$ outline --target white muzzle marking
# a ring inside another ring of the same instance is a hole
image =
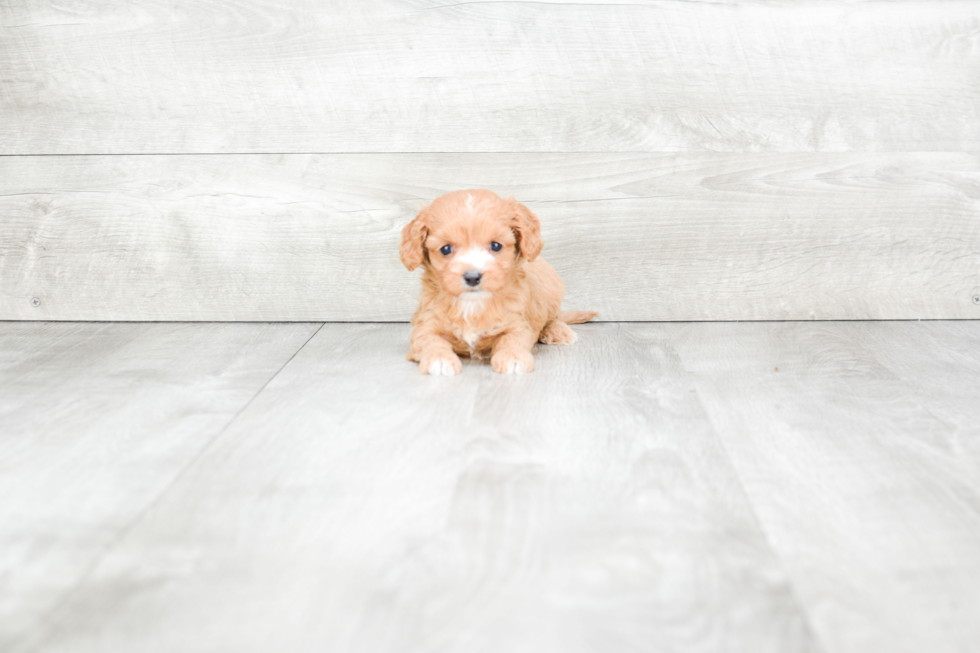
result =
[[[486,267],[494,258],[490,252],[481,248],[472,248],[460,254],[457,258],[458,262],[466,266],[466,269],[474,269],[482,272]]]

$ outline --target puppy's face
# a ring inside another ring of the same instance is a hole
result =
[[[521,257],[532,260],[541,249],[538,221],[529,210],[511,199],[505,200],[487,190],[467,190],[446,194],[421,211],[418,217],[404,229],[401,251],[401,259],[410,270],[421,263],[427,266],[445,292],[461,299],[481,299],[506,287]]]
[[[509,278],[517,256],[515,235],[511,228],[507,208],[500,199],[467,193],[441,197],[429,207],[429,231],[425,244],[429,267],[434,273],[444,291],[452,295],[477,298],[486,296],[479,293],[495,293],[504,286]]]

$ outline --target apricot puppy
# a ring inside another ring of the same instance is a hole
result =
[[[410,270],[423,265],[422,288],[419,307],[414,316],[408,360],[417,361],[423,374],[453,375],[462,371],[460,357],[489,358],[494,372],[507,373],[531,372],[535,366],[531,351],[535,343],[570,344],[577,338],[568,324],[587,322],[596,312],[560,312],[565,287],[556,271],[538,256],[542,248],[539,220],[528,208],[511,198],[503,199],[488,190],[460,190],[438,197],[401,231],[400,261]]]

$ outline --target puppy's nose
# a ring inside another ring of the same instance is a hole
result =
[[[482,277],[482,273],[477,270],[468,270],[462,275],[467,285],[474,287],[480,283]]]

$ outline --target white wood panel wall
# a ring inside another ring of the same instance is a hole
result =
[[[412,311],[418,278],[400,268],[396,255],[398,233],[420,204],[456,187],[488,187],[526,202],[543,218],[547,257],[566,278],[569,308],[601,310],[604,320],[980,318],[980,171],[980,2],[472,2],[441,5],[437,0],[341,2],[146,2],[122,5],[76,0],[53,5],[32,0],[0,4],[0,270],[0,319],[239,320],[405,320]]]
[[[782,2],[476,2],[450,3],[443,0],[240,0],[236,2],[151,0],[128,4],[87,0],[3,2],[0,68],[3,72],[0,136],[3,153],[419,152],[658,151],[942,151],[980,148],[980,94],[977,66],[979,8],[976,2],[847,2],[786,0]]]

